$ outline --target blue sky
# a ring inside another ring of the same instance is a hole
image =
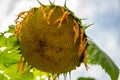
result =
[[[120,0],[67,0],[67,7],[75,13],[75,15],[79,17],[80,18],[85,18],[87,19],[82,22],[85,24],[95,23],[94,24],[94,25],[88,28],[86,31],[89,37],[93,39],[93,40],[102,50],[108,54],[117,65],[120,69],[120,51],[119,53],[120,47],[120,10]],[[36,0],[0,0],[0,31],[2,31],[6,30],[8,25],[14,24],[14,20],[21,11],[25,11],[31,9],[29,8],[34,7],[39,6],[39,5]],[[110,80],[110,77],[99,67],[101,66],[90,66],[90,67],[89,71],[85,71],[84,68],[84,66],[82,66],[76,70],[72,72],[72,75],[75,77],[71,77],[75,80],[78,76],[88,76],[97,78],[95,79],[98,80]],[[64,0],[56,0],[56,4],[61,5],[63,5],[64,4]],[[45,4],[49,4],[48,0],[40,0],[41,2]],[[50,0],[52,1],[54,0]],[[95,72],[96,74],[94,74]],[[96,72],[97,70],[97,73]]]

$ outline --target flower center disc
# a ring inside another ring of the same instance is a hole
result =
[[[39,70],[51,73],[63,73],[68,72],[76,68],[76,66],[79,66],[81,61],[78,58],[79,47],[80,43],[80,36],[76,36],[78,37],[75,42],[75,33],[74,26],[77,24],[74,22],[77,22],[72,14],[63,7],[59,6],[42,6],[38,8],[32,8],[28,13],[24,19],[23,19],[19,25],[20,28],[21,26],[20,32],[18,35],[20,43],[21,48],[21,52],[26,61],[31,65]],[[78,30],[82,29],[81,28],[80,25]]]

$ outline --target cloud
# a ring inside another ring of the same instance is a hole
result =
[[[84,64],[81,64],[80,68],[79,66],[75,71],[74,69],[71,73],[71,76],[72,80],[77,80],[77,78],[82,77],[88,77],[95,78],[95,80],[110,80],[110,76],[100,67],[102,66],[96,65],[92,65],[88,64],[89,68],[88,71],[86,70]],[[67,77],[67,80],[69,80],[69,74]],[[65,80],[62,78],[60,78],[60,80]]]
[[[75,12],[78,17],[83,18],[89,18],[94,17],[96,9],[95,5],[93,5],[89,3],[85,0],[81,0],[77,2],[77,5],[73,5],[77,7],[75,9],[77,10]]]

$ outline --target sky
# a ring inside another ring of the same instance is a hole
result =
[[[111,58],[116,64],[118,67],[119,69],[120,67],[120,51],[119,53],[120,47],[120,26],[120,0],[67,0],[67,7],[75,13],[75,15],[79,17],[80,18],[85,19],[87,20],[83,20],[84,25],[85,24],[89,24],[94,23],[94,25],[93,25],[86,30],[87,35]],[[13,24],[14,24],[14,20],[16,19],[18,14],[23,11],[28,11],[30,8],[39,6],[39,3],[36,1],[38,0],[0,0],[0,31],[2,32],[8,29],[7,26]],[[77,80],[75,79],[82,76],[87,77],[93,77],[97,80],[110,80],[110,78],[104,71],[100,66],[93,66],[89,65],[90,69],[87,71],[85,70],[83,64],[81,67],[76,70],[72,71],[72,79],[75,80]],[[55,0],[55,4],[63,6],[65,0]],[[41,0],[39,1],[45,4],[49,4],[48,0]],[[52,1],[54,0],[50,0]]]

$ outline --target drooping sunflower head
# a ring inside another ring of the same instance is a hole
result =
[[[76,69],[76,67],[79,67],[82,61],[84,62],[85,66],[86,67],[87,67],[86,63],[87,49],[87,37],[85,33],[80,19],[76,18],[72,12],[66,8],[61,6],[51,5],[42,5],[39,7],[33,8],[26,12],[25,12],[20,13],[18,17],[15,21],[16,21],[16,28],[15,33],[18,38],[20,43],[20,47],[22,55],[20,62],[23,61],[23,64],[18,63],[18,67],[20,67],[22,65],[23,69],[26,63],[26,62],[33,67],[34,67],[39,70],[42,71],[54,74],[58,74],[70,72],[72,70]],[[25,14],[26,13],[26,14],[22,21],[18,22],[18,20],[21,16]],[[23,59],[24,56],[24,61]]]

